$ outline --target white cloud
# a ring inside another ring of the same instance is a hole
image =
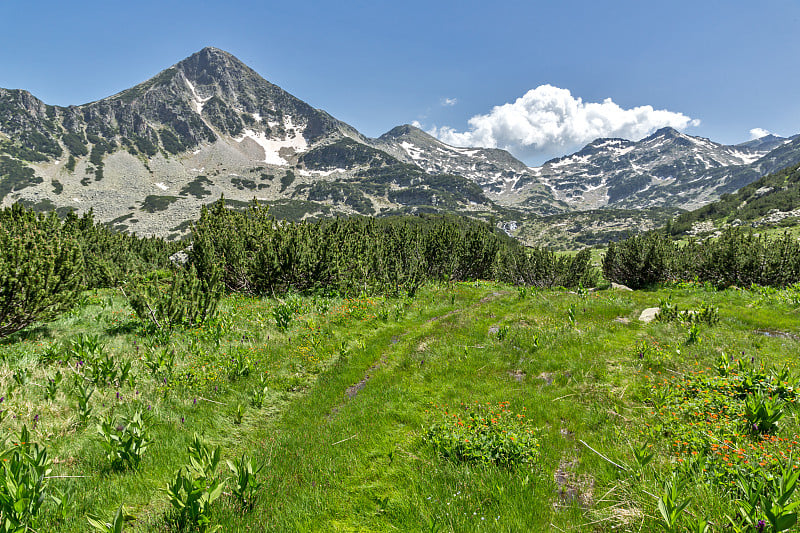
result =
[[[417,128],[422,129],[423,127],[423,125],[417,120],[413,120],[415,121],[412,121],[411,125]]]
[[[529,91],[514,102],[496,106],[487,114],[474,116],[469,119],[469,130],[461,132],[446,126],[433,128],[430,133],[446,143],[457,146],[474,146],[506,149],[522,159],[541,159],[567,153],[601,137],[621,137],[637,141],[658,129],[667,126],[680,129],[699,125],[699,121],[677,112],[654,109],[650,104],[625,110],[609,98],[601,102],[585,102],[580,98],[574,98],[569,90],[547,85],[542,85]]]
[[[442,101],[442,105],[445,106],[455,106],[458,102],[457,98],[444,98]]]
[[[754,128],[749,131],[751,140],[754,140],[771,134],[772,133],[765,129],[761,128]]]

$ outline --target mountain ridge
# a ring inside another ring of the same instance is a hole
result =
[[[638,141],[611,138],[594,140],[576,153],[547,161],[543,165],[532,169],[536,177],[551,187],[557,199],[564,200],[572,209],[581,210],[608,207],[635,209],[678,206],[691,209],[731,192],[769,172],[800,160],[800,147],[790,139],[759,145],[723,145],[706,138],[687,135],[672,128],[663,128]],[[774,152],[782,155],[771,162],[768,156]]]
[[[0,90],[0,151],[5,163],[0,198],[5,204],[20,200],[41,208],[78,209],[93,207],[98,218],[128,231],[175,236],[184,233],[201,206],[224,195],[233,206],[254,199],[275,204],[275,212],[294,219],[342,214],[389,214],[407,212],[462,211],[485,217],[499,214],[494,204],[476,184],[461,176],[426,172],[407,160],[396,159],[351,126],[306,103],[268,81],[227,52],[212,48],[205,48],[133,87],[83,106],[51,107],[27,92]]]
[[[789,139],[769,136],[730,147],[665,127],[638,141],[597,138],[578,151],[531,168],[503,149],[451,146],[410,124],[396,126],[377,138],[367,138],[350,125],[301,100],[265,79],[230,53],[208,46],[131,88],[87,104],[65,107],[48,105],[23,89],[0,89],[0,203],[22,201],[35,206],[65,210],[94,208],[98,218],[127,231],[176,237],[184,233],[202,205],[225,195],[235,206],[256,198],[272,205],[277,215],[298,219],[344,214],[386,214],[448,211],[497,220],[500,227],[516,228],[527,218],[596,209],[675,209],[700,206],[779,168],[800,161],[800,136]]]

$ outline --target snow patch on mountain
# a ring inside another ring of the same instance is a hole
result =
[[[571,165],[576,165],[586,163],[590,160],[592,156],[590,155],[581,156],[573,155],[556,162],[549,164],[550,168],[559,168]]]
[[[212,98],[210,97],[202,98],[198,95],[194,86],[184,75],[184,79],[193,96],[193,100],[192,103],[195,109],[198,114],[202,114],[203,108],[206,102],[207,102]]]
[[[412,159],[418,160],[423,159],[422,150],[413,144],[405,141],[400,143],[400,145]]]
[[[306,151],[308,148],[308,144],[302,133],[302,128],[296,127],[293,123],[291,116],[285,116],[283,123],[285,129],[292,133],[283,139],[274,139],[270,137],[264,132],[259,132],[249,129],[245,129],[243,135],[233,140],[240,144],[246,139],[250,139],[264,150],[264,158],[262,162],[273,165],[285,166],[290,164],[281,154],[282,150],[288,149],[295,153]]]
[[[462,148],[450,146],[447,146],[448,149],[459,154],[464,155],[468,157],[473,157],[480,152],[480,149],[468,148]]]
[[[760,158],[768,152],[764,151],[761,151],[749,153],[742,152],[735,149],[731,154],[731,155],[740,159],[742,163],[740,164],[750,164],[754,162]]]

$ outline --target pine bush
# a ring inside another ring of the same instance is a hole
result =
[[[61,223],[54,213],[47,215],[37,215],[16,203],[10,208],[0,211],[0,338],[16,332],[37,321],[49,320],[71,307],[76,302],[83,287],[83,259],[80,244],[68,234],[62,231]]]
[[[800,243],[789,232],[776,239],[733,228],[714,239],[694,240],[680,246],[672,242],[667,236],[655,232],[629,238],[618,243],[611,243],[603,261],[603,271],[607,280],[625,284],[632,288],[641,288],[655,283],[673,280],[695,280],[709,283],[718,288],[757,285],[777,287],[784,287],[800,282]]]
[[[223,293],[223,288],[220,271],[214,271],[208,280],[199,279],[193,265],[187,270],[181,270],[172,275],[162,276],[158,271],[146,276],[142,276],[131,282],[126,291],[129,302],[140,320],[159,329],[168,329],[179,325],[192,326],[201,324],[215,315],[218,303]]]
[[[440,215],[377,218],[369,217],[338,218],[311,223],[288,223],[274,220],[264,208],[255,203],[244,212],[227,209],[221,201],[203,209],[200,219],[193,229],[191,260],[203,280],[218,266],[223,270],[222,277],[228,290],[270,295],[298,292],[372,293],[413,295],[425,281],[464,281],[480,279],[498,279],[512,283],[545,286],[594,286],[598,274],[590,264],[588,249],[573,257],[558,256],[544,249],[527,249],[513,239],[498,233],[488,224],[463,217]]]
[[[633,236],[623,241],[616,243],[610,243],[602,264],[604,276],[609,281],[620,283],[635,289],[641,288],[673,278],[673,262],[680,249],[666,236],[659,233],[653,232],[648,234]]]

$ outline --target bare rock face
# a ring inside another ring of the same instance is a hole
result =
[[[183,266],[187,264],[189,260],[189,253],[193,250],[193,245],[191,245],[186,248],[173,254],[169,258],[172,263],[177,266]]]

